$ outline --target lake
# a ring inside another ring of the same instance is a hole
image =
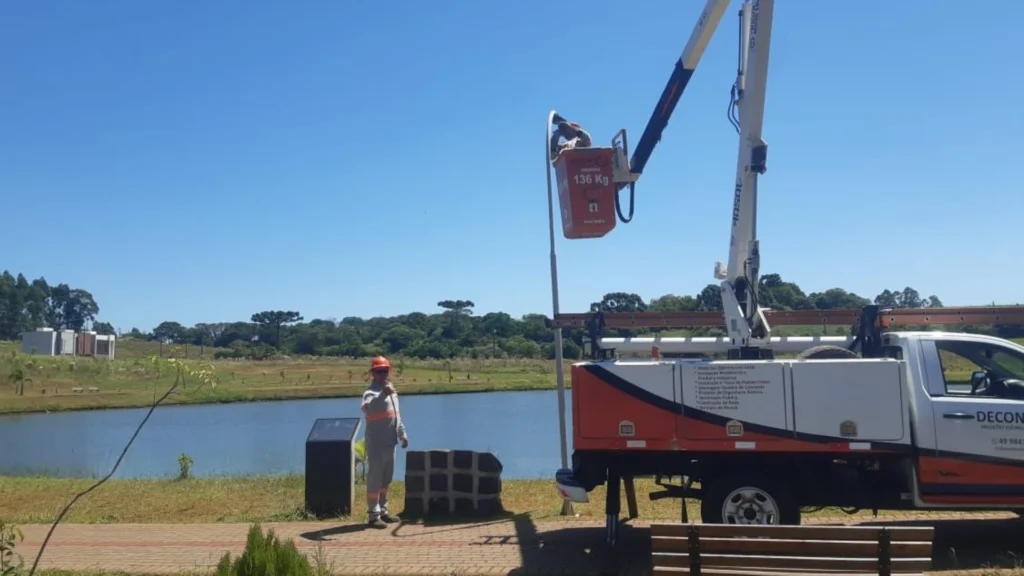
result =
[[[177,457],[183,452],[193,458],[193,476],[275,475],[304,473],[306,439],[315,418],[360,417],[359,398],[337,398],[206,405],[158,407],[136,438],[114,478],[166,478],[178,475]],[[410,450],[461,449],[494,452],[504,465],[504,479],[552,478],[560,465],[557,391],[471,393],[440,395],[408,395],[401,398],[401,414],[410,438]],[[149,408],[0,416],[0,475],[37,475],[88,478],[107,474]],[[404,478],[405,461],[404,450],[397,448],[395,479]],[[567,434],[571,453],[571,391],[566,391]],[[363,436],[364,422],[358,436]]]

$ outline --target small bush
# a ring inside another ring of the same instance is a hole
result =
[[[216,571],[217,576],[314,576],[315,573],[307,557],[299,551],[291,539],[282,542],[270,528],[264,536],[261,525],[253,524],[249,530],[245,549],[241,555],[232,562],[230,552],[225,553],[219,562]]]
[[[183,453],[178,457],[179,473],[178,480],[184,480],[189,479],[191,467],[194,462],[192,458],[184,453]]]
[[[19,543],[23,541],[24,535],[17,526],[6,523],[0,519],[0,575],[5,576],[15,576],[23,572],[24,562],[21,556],[16,552],[16,548]]]

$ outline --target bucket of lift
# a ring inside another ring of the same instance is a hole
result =
[[[624,130],[621,130],[622,143],[620,148],[617,136],[611,147],[574,148],[563,150],[554,160],[563,235],[566,239],[600,238],[615,229],[617,217],[616,198],[618,189],[632,179],[626,154]]]

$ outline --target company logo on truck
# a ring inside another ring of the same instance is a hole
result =
[[[976,416],[977,422],[986,422],[1004,424],[1024,424],[1024,412],[996,411],[977,411]]]

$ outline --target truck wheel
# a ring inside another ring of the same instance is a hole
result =
[[[796,355],[798,359],[835,359],[858,358],[858,355],[852,351],[838,346],[828,345],[820,345],[808,349]]]
[[[701,504],[701,519],[703,523],[718,524],[787,525],[799,525],[801,520],[799,507],[792,495],[782,484],[758,477],[748,476],[735,476],[721,479],[711,479],[703,496]]]

